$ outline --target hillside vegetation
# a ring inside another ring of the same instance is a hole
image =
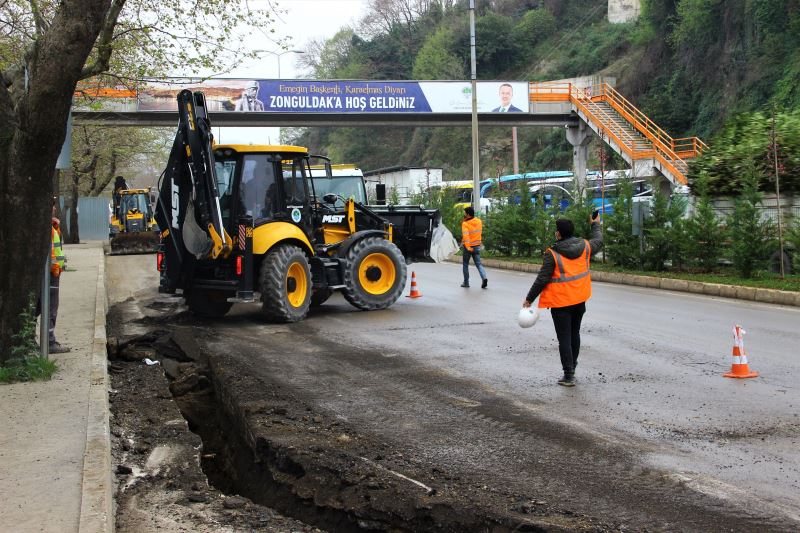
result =
[[[636,22],[615,25],[607,22],[607,0],[479,0],[476,19],[478,79],[545,80],[590,75],[616,76],[618,89],[674,137],[697,135],[712,143],[712,151],[695,167],[708,173],[714,191],[729,191],[744,163],[739,158],[753,158],[755,166],[766,170],[769,124],[773,112],[778,115],[778,136],[787,189],[796,189],[800,165],[800,87],[800,0],[643,0],[642,15]],[[443,0],[370,0],[368,14],[356,29],[344,28],[328,41],[313,43],[305,61],[309,77],[336,79],[469,79],[468,1]],[[335,161],[357,163],[366,169],[400,165],[444,167],[448,180],[471,176],[469,128],[384,128],[320,128],[289,131],[293,141],[330,155]],[[561,129],[519,128],[520,168],[525,171],[571,168],[571,150]],[[481,172],[485,176],[511,173],[511,137],[509,128],[480,128]],[[598,152],[592,148],[590,166],[596,168]]]

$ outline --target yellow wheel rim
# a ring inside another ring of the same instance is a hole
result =
[[[290,304],[294,307],[301,307],[305,301],[309,285],[308,280],[304,266],[299,262],[294,262],[288,267],[286,278],[287,298]]]
[[[397,272],[394,264],[390,257],[382,253],[373,253],[364,258],[360,265],[358,274],[361,287],[370,294],[377,295],[382,295],[389,291],[393,286],[396,280]]]

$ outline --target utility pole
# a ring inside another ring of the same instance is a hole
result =
[[[512,129],[512,150],[513,172],[515,175],[520,173],[519,172],[518,142],[517,129],[515,125]]]
[[[605,149],[605,142],[603,134],[601,133],[600,151],[599,156],[601,168],[600,172],[601,184],[601,221],[605,214],[605,170],[607,159],[607,155]],[[605,263],[606,261],[605,247],[602,248],[602,262]],[[603,233],[603,239],[605,243],[605,225],[601,223],[601,230]]]
[[[777,219],[780,255],[779,259],[780,263],[780,274],[782,279],[785,278],[784,253],[784,244],[782,232],[782,213],[780,191],[779,162],[776,123],[776,113],[774,107],[772,111],[771,134],[771,144],[770,149],[774,165],[776,192]]]
[[[473,208],[477,214],[480,212],[480,173],[478,139],[477,98],[476,67],[476,46],[475,23],[475,4],[476,0],[470,0],[469,5],[470,45],[471,71],[472,122],[471,128],[472,134],[472,153],[473,175]]]

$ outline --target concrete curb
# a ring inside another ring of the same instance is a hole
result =
[[[676,279],[655,277],[613,272],[605,272],[591,271],[593,281],[612,283],[683,292],[766,303],[800,307],[800,292],[786,291],[709,283]],[[487,267],[532,273],[537,273],[540,265],[482,258],[483,265]],[[461,263],[460,257],[447,259],[452,262]]]
[[[105,254],[99,264],[96,291],[95,325],[91,357],[90,382],[88,400],[87,428],[83,472],[79,529],[79,533],[110,533],[114,531],[114,518],[111,467],[109,406],[108,398],[109,380],[107,369],[106,339],[106,317],[107,299],[105,285]]]

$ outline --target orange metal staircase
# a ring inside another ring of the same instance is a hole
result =
[[[653,166],[675,185],[687,185],[688,160],[698,157],[708,146],[697,137],[673,139],[619,93],[607,84],[599,84],[583,88],[569,83],[548,82],[530,83],[530,101],[536,103],[570,102],[574,112],[611,147],[633,166],[638,162],[651,161]]]

